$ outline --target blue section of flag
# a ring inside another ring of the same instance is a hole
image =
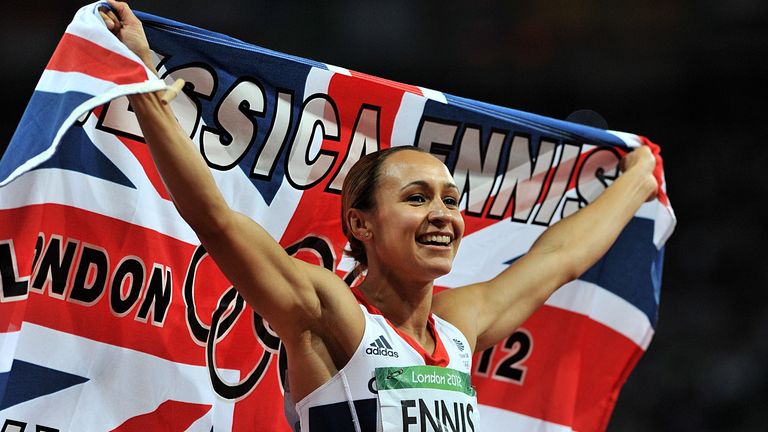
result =
[[[0,161],[0,181],[4,180],[20,166],[29,160],[39,155],[50,147],[59,128],[75,108],[93,96],[77,92],[69,92],[61,94],[35,91],[3,157]]]
[[[15,359],[12,364],[10,372],[2,375],[8,375],[3,399],[0,403],[0,411],[12,406],[74,386],[89,381],[87,378],[52,369]]]
[[[4,395],[3,396],[0,400],[0,405],[2,405],[4,399],[6,394],[7,394],[7,386],[10,375],[10,371],[8,372],[4,372],[0,373],[0,395]]]
[[[56,168],[79,172],[135,189],[135,185],[124,175],[117,166],[92,143],[84,130],[78,126],[74,126],[67,131],[61,145],[50,159],[40,165],[35,169]]]
[[[658,303],[660,283],[660,273],[652,270],[660,259],[661,254],[650,240],[653,236],[654,224],[653,220],[635,217],[628,224],[606,255],[578,279],[593,283],[616,294],[632,304],[647,315],[652,326],[656,326],[658,315]]]

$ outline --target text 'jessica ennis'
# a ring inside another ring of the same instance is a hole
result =
[[[365,95],[337,96],[322,92],[303,94],[303,89],[288,89],[265,85],[266,80],[241,76],[225,89],[217,90],[221,84],[214,68],[196,63],[167,70],[168,80],[182,78],[187,82],[184,92],[173,101],[173,109],[182,128],[197,146],[210,168],[222,171],[241,169],[255,182],[271,182],[277,174],[284,177],[297,190],[322,187],[325,192],[339,194],[345,176],[352,165],[364,155],[389,145],[412,145],[427,150],[445,162],[462,193],[463,208],[466,215],[546,226],[572,213],[592,201],[619,175],[618,164],[622,154],[614,147],[580,143],[546,134],[531,126],[489,116],[486,123],[461,119],[464,108],[446,110],[443,103],[405,92],[396,110]],[[113,101],[100,112],[98,129],[143,142],[141,130],[126,97]],[[439,111],[429,109],[436,104],[444,107]],[[342,116],[340,112],[357,113]]]

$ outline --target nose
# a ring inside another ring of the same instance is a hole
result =
[[[439,204],[433,204],[428,214],[428,221],[437,226],[444,226],[450,222],[451,216],[450,212],[440,200]]]

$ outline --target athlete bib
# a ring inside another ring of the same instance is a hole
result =
[[[384,367],[375,369],[375,375],[383,432],[429,431],[440,432],[475,432],[479,424],[479,413],[477,407],[476,393],[470,382],[470,375],[453,369],[434,366],[410,366],[408,367]]]

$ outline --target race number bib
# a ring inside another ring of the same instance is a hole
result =
[[[473,432],[477,430],[479,419],[479,413],[477,407],[476,393],[470,382],[469,374],[452,369],[434,366],[413,366],[411,367],[394,367],[376,368],[375,373],[383,432],[429,431],[440,432]]]

